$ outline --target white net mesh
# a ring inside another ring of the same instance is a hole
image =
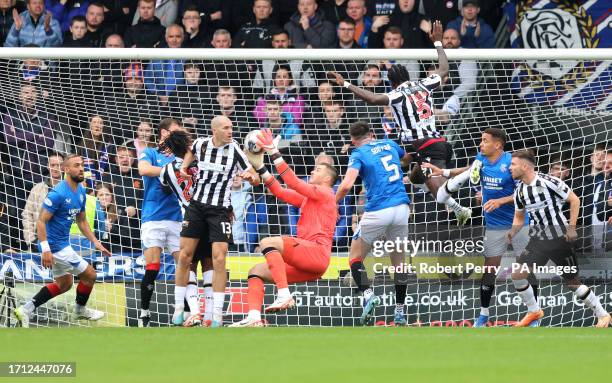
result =
[[[320,152],[330,154],[343,175],[350,155],[348,128],[355,120],[368,120],[379,138],[396,136],[393,116],[386,107],[369,106],[327,80],[324,72],[335,69],[351,82],[379,93],[390,91],[385,69],[398,61],[406,65],[412,79],[424,78],[433,63],[431,53],[406,55],[400,60],[374,59],[311,60],[308,51],[300,58],[260,60],[257,53],[244,60],[201,59],[212,55],[192,52],[189,59],[142,59],[134,49],[132,59],[55,58],[3,59],[0,63],[1,168],[0,213],[0,279],[0,326],[15,325],[10,312],[52,279],[52,273],[41,266],[35,227],[40,207],[50,187],[62,177],[56,153],[82,153],[88,173],[88,219],[96,235],[114,254],[108,259],[94,251],[75,226],[71,232],[71,245],[98,271],[98,282],[87,305],[107,313],[99,322],[76,321],[73,317],[74,291],[56,297],[38,309],[32,323],[39,326],[136,326],[141,281],[144,271],[139,219],[143,184],[136,168],[138,155],[146,146],[157,146],[157,124],[164,117],[178,118],[197,136],[208,135],[210,118],[225,113],[234,122],[234,136],[239,142],[250,130],[269,127],[282,135],[281,152],[298,175],[305,178]],[[612,304],[612,287],[609,282],[611,229],[605,222],[610,213],[612,157],[595,146],[611,142],[610,59],[559,61],[527,60],[495,60],[493,55],[477,59],[451,60],[449,80],[433,94],[438,127],[455,151],[450,167],[467,166],[477,153],[482,130],[489,127],[503,128],[510,138],[506,150],[535,149],[539,171],[561,175],[582,200],[579,262],[583,278],[602,298],[605,308]],[[340,218],[335,233],[332,263],[321,281],[291,287],[297,298],[298,310],[265,317],[271,323],[295,325],[355,325],[361,311],[361,299],[349,282],[347,253],[351,237],[364,207],[359,185],[339,205]],[[243,187],[235,201],[234,245],[228,259],[229,283],[225,309],[226,321],[239,320],[246,312],[246,275],[251,266],[262,261],[257,244],[262,237],[294,234],[299,213],[258,188]],[[436,325],[470,325],[478,312],[479,273],[456,275],[417,272],[409,281],[407,303],[409,322]],[[409,233],[476,239],[481,235],[482,217],[477,188],[466,185],[459,192],[458,201],[476,212],[469,226],[458,232],[453,215],[416,185],[405,184],[412,201]],[[591,325],[593,315],[577,304],[558,278],[544,276],[540,283],[540,300],[547,314],[543,325]],[[174,260],[166,254],[151,305],[153,325],[168,325],[173,301]],[[490,315],[501,324],[516,321],[524,310],[505,271],[499,277]],[[376,290],[384,297],[383,307],[375,315],[379,323],[392,321],[394,304],[393,281],[389,275],[372,273],[372,264],[380,259],[369,259],[367,265]],[[470,253],[461,256],[433,252],[417,254],[412,263],[441,264],[482,263],[482,254]],[[266,304],[272,302],[274,287],[266,286]],[[102,196],[105,184],[112,198]],[[504,265],[512,260],[510,251]]]

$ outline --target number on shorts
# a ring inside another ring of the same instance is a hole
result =
[[[400,173],[397,164],[390,163],[391,160],[392,162],[393,157],[392,155],[388,155],[386,156],[381,158],[381,160],[386,171],[393,172],[393,174],[389,176],[389,182],[393,182],[399,179],[400,177]]]
[[[230,235],[231,233],[231,224],[228,222],[221,222],[221,227],[223,234]]]

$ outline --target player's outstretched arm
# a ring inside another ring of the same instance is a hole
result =
[[[448,59],[441,43],[443,38],[443,27],[441,21],[434,21],[432,29],[429,33],[429,37],[434,44],[436,48],[438,55],[438,60],[439,64],[436,73],[442,78],[448,75],[449,70],[449,66]],[[436,44],[437,41],[441,44]]]
[[[384,106],[389,104],[389,97],[385,94],[378,94],[356,86],[351,84],[345,80],[340,74],[336,72],[331,71],[327,73],[328,78],[334,80],[338,86],[347,88],[350,91],[370,105],[380,105]]]
[[[346,173],[343,179],[336,192],[336,202],[338,203],[343,200],[346,195],[350,190],[353,186],[359,174],[359,170],[353,168],[349,168]]]
[[[42,252],[42,263],[43,267],[51,268],[53,259],[47,239],[46,225],[53,216],[53,213],[44,208],[42,208],[38,219],[36,224],[38,240],[40,241]]]
[[[86,214],[83,210],[82,212],[77,215],[75,220],[82,234],[90,241],[95,245],[96,249],[100,251],[103,255],[108,256],[112,256],[111,252],[102,245],[91,230],[87,221]]]
[[[449,178],[457,176],[470,169],[470,166],[466,167],[450,169],[442,169],[430,163],[423,162],[421,165],[422,168],[429,169],[431,170],[431,176],[444,176],[445,178]]]
[[[263,164],[263,152],[259,153],[253,153],[245,148],[244,152],[248,161],[256,171],[265,185],[273,195],[285,202],[297,207],[300,207],[304,199],[304,197],[295,191],[284,188],[279,183]]]
[[[303,196],[311,199],[316,200],[323,196],[319,187],[310,184],[298,178],[286,162],[285,162],[277,148],[277,141],[274,140],[272,133],[269,129],[264,129],[258,137],[258,143],[270,156],[273,161],[278,172],[285,183],[288,187],[294,190]]]

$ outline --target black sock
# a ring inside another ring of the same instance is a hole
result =
[[[93,286],[88,286],[83,283],[84,282],[79,282],[76,289],[76,304],[80,306],[84,306],[86,305],[92,290]]]
[[[158,274],[160,270],[146,270],[143,278],[141,284],[141,309],[145,310],[149,310],[151,298],[153,294],[155,285],[155,281]]]
[[[356,261],[352,263],[351,262],[350,267],[352,276],[359,290],[362,292],[371,287],[369,281],[365,267],[362,261]]]
[[[481,283],[480,288],[480,301],[481,307],[486,308],[488,308],[490,305],[491,298],[493,294],[495,287],[495,285],[487,285],[483,283]]]
[[[396,298],[396,304],[404,304],[406,295],[408,278],[408,274],[404,273],[394,273],[394,278]]]
[[[52,294],[52,293],[47,286],[44,286],[44,287],[40,289],[38,293],[31,299],[33,303],[36,308],[42,305],[51,299],[56,295]]]

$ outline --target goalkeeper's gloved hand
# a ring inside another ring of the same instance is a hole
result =
[[[243,153],[244,152],[249,162],[253,167],[256,170],[258,170],[264,166],[263,161],[263,150],[258,153],[254,153],[249,150],[248,149],[246,145],[244,147]]]
[[[259,135],[257,136],[258,144],[263,150],[270,155],[278,153],[278,145],[281,138],[280,135],[274,138],[271,129],[263,129]]]

